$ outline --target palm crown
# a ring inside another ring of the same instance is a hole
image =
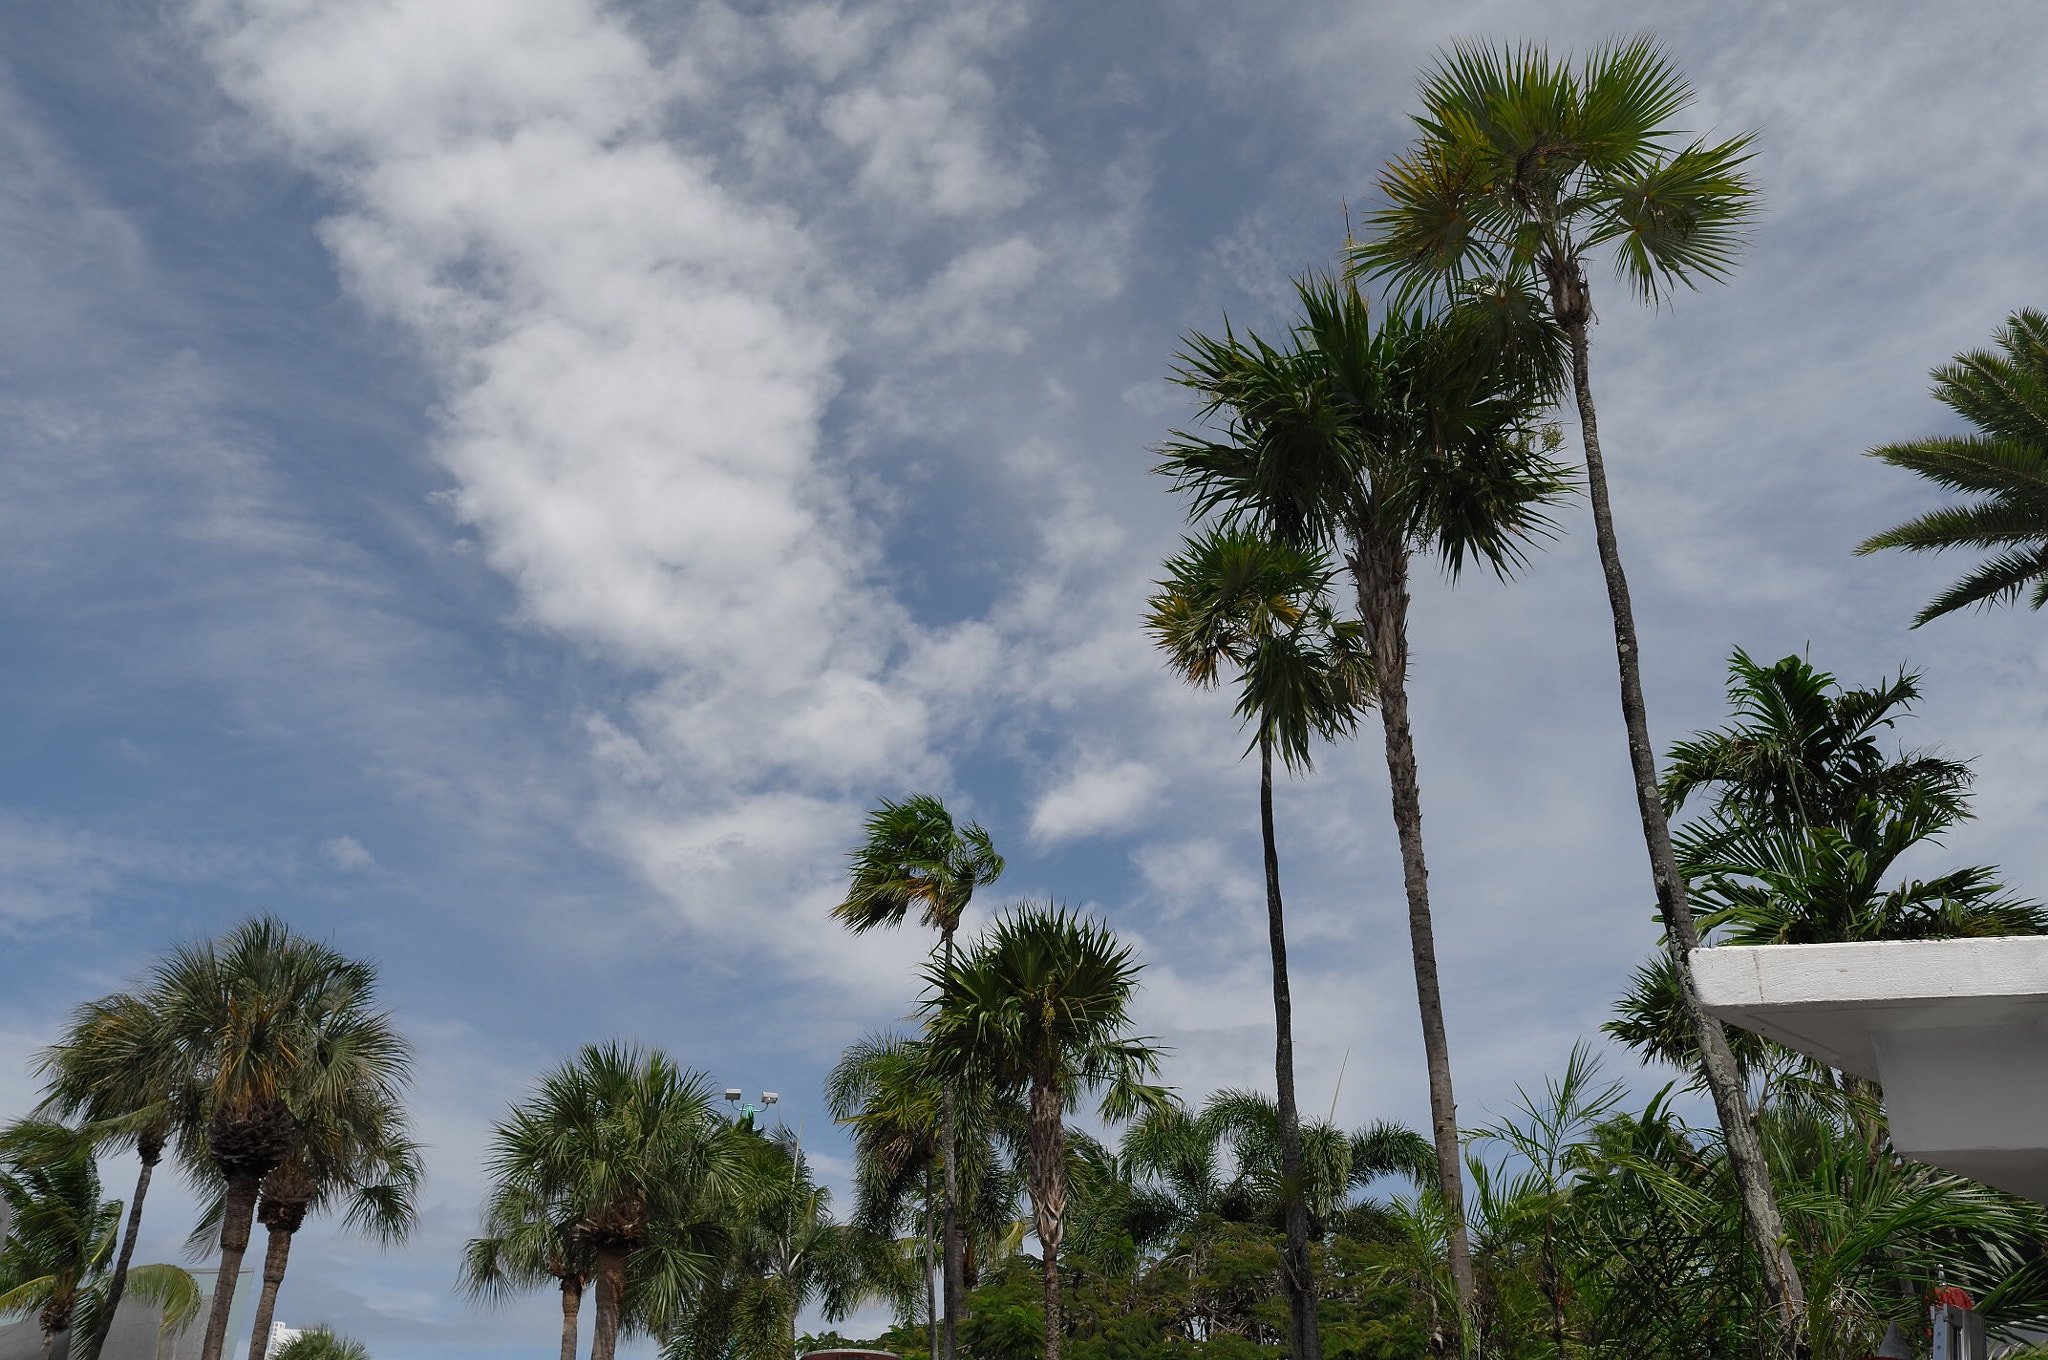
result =
[[[999,878],[1004,866],[986,831],[976,822],[959,827],[938,798],[920,793],[899,801],[884,800],[865,818],[865,842],[851,855],[851,883],[847,897],[834,909],[834,916],[857,932],[899,924],[913,909],[919,911],[922,923],[951,937],[975,890]]]
[[[1407,289],[1454,287],[1477,280],[1528,279],[1548,287],[1558,321],[1568,324],[1591,317],[1582,273],[1591,253],[1611,245],[1616,270],[1646,301],[1729,273],[1755,208],[1755,192],[1744,171],[1752,138],[1682,140],[1664,125],[1693,101],[1693,90],[1654,42],[1638,38],[1600,46],[1575,66],[1554,60],[1540,46],[1517,49],[1457,43],[1422,83],[1418,141],[1383,170],[1380,185],[1388,204],[1369,219],[1373,238],[1352,250],[1355,267],[1372,276],[1393,276]]]
[[[2032,586],[2027,600],[2035,611],[2048,605],[2048,318],[2033,310],[2016,312],[1995,337],[2000,353],[1973,350],[1936,371],[1935,396],[1976,428],[1975,434],[1934,437],[1875,448],[1870,455],[1947,489],[1977,499],[1935,510],[1867,539],[1856,549],[1861,555],[1893,547],[1917,552],[1975,548],[1996,553],[1918,612],[1914,627],[1967,606],[2008,603]]]
[[[1325,598],[1332,574],[1322,553],[1275,543],[1249,527],[1216,529],[1184,541],[1184,551],[1167,562],[1167,576],[1149,602],[1146,625],[1176,673],[1196,688],[1217,684],[1226,663],[1239,671],[1238,717],[1255,728],[1254,746],[1267,741],[1291,769],[1308,768],[1314,738],[1333,740],[1351,733],[1371,692],[1371,669],[1358,623],[1336,618]]]

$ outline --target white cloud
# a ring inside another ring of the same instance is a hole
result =
[[[335,867],[344,871],[360,871],[373,867],[376,862],[374,855],[353,836],[344,835],[324,840],[320,847],[322,855]]]
[[[134,893],[176,884],[215,883],[251,884],[268,880],[283,864],[256,853],[225,846],[177,845],[147,836],[100,833],[56,819],[0,809],[0,934],[57,919],[85,916],[105,904]]]
[[[1080,837],[1110,834],[1132,829],[1157,807],[1164,780],[1158,771],[1133,759],[1079,769],[1039,797],[1030,817],[1033,838],[1048,844]]]

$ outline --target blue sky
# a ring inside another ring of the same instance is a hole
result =
[[[841,1044],[906,1012],[916,938],[845,939],[824,918],[862,808],[878,796],[930,789],[989,825],[1012,864],[990,902],[1048,894],[1104,913],[1151,961],[1141,1013],[1189,1093],[1271,1080],[1252,782],[1222,700],[1177,691],[1135,627],[1147,583],[1181,526],[1146,452],[1187,410],[1163,373],[1187,328],[1281,323],[1291,274],[1326,263],[1402,130],[1416,71],[1445,40],[1473,35],[1579,45],[1647,25],[1699,83],[1701,130],[1756,130],[1765,211],[1735,282],[1650,313],[1600,277],[1595,374],[1662,742],[1716,719],[1728,650],[1798,651],[1858,682],[1903,665],[1925,670],[1928,698],[1910,739],[1978,758],[1981,815],[1936,858],[2004,864],[2016,887],[2043,891],[2048,630],[2024,610],[1904,627],[1945,566],[1849,557],[1853,542],[1929,502],[1859,450],[1947,426],[1926,371],[2042,295],[2048,115],[2024,94],[2048,60],[2048,16],[2029,4],[1131,3],[600,4],[590,0],[190,0],[10,4],[0,33],[0,1114],[30,1101],[25,1062],[75,1003],[120,984],[162,947],[267,909],[375,959],[422,1054],[419,1113],[434,1178],[418,1242],[391,1256],[309,1228],[279,1310],[287,1322],[334,1321],[389,1358],[515,1355],[547,1334],[548,1302],[477,1315],[448,1292],[489,1120],[577,1042],[622,1035],[660,1044],[721,1082],[778,1090],[830,1175],[844,1169],[814,1092]],[[1583,508],[1520,582],[1417,591],[1415,710],[1454,1059],[1467,1123],[1563,1061],[1655,938]],[[1307,1100],[1350,1120],[1422,1117],[1426,1102],[1382,770],[1369,740],[1333,752],[1280,798]],[[185,1207],[166,1194],[145,1250],[173,1251]]]

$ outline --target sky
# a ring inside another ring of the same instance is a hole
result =
[[[1597,271],[1594,379],[1660,745],[1720,719],[1728,653],[1802,654],[1854,684],[1916,669],[1927,695],[1903,739],[1975,759],[1979,814],[1924,863],[1998,863],[2021,892],[2048,890],[2048,622],[2022,608],[1906,625],[1959,563],[1850,555],[1857,540],[1936,501],[1864,449],[1954,428],[1927,371],[2045,297],[2048,107],[2023,95],[2048,61],[2048,12],[2027,3],[1171,2],[560,0],[4,0],[0,48],[0,1118],[34,1102],[28,1063],[77,1003],[124,985],[160,950],[266,911],[368,959],[420,1056],[415,1110],[431,1176],[413,1244],[388,1254],[316,1222],[296,1246],[278,1317],[353,1332],[382,1360],[515,1356],[552,1341],[549,1298],[480,1313],[451,1292],[492,1119],[584,1041],[655,1043],[719,1084],[775,1092],[827,1180],[844,1185],[847,1145],[820,1109],[819,1081],[848,1041],[905,1023],[923,942],[915,932],[849,938],[827,919],[866,806],[923,790],[989,827],[1010,867],[974,911],[1050,897],[1103,916],[1147,961],[1137,1015],[1184,1095],[1272,1082],[1254,779],[1224,697],[1180,689],[1137,625],[1147,588],[1186,526],[1150,451],[1192,412],[1166,372],[1190,330],[1285,328],[1293,275],[1327,265],[1407,131],[1417,73],[1454,38],[1546,42],[1557,52],[1648,30],[1699,86],[1686,126],[1722,136],[1753,130],[1763,209],[1734,279],[1648,310]],[[1590,1037],[1656,936],[1586,510],[1514,581],[1418,582],[1411,686],[1460,1120],[1480,1124]],[[1426,1119],[1427,1100],[1383,763],[1370,729],[1279,791],[1304,1105],[1343,1123]],[[144,1258],[173,1259],[190,1217],[176,1184],[152,1201]],[[1648,1091],[1668,1078],[1610,1053],[1607,1070]]]

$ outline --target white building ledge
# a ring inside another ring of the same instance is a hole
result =
[[[1708,948],[1692,954],[1694,976],[1704,1006],[1723,1021],[1774,1039],[1836,1068],[1881,1082],[1894,1145],[1905,1155],[2048,1204],[2048,937],[2001,937],[1931,941]]]

